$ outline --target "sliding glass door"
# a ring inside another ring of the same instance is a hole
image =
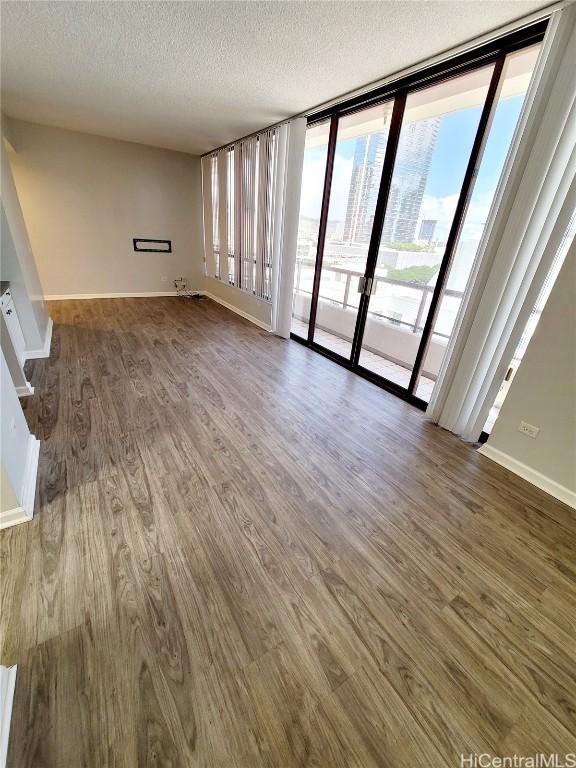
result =
[[[309,126],[306,143],[293,308],[292,336],[423,407],[429,401],[477,250],[468,243],[472,218],[476,232],[481,231],[493,197],[536,60],[543,28],[523,40],[512,39],[473,62],[464,61],[444,72],[436,71],[396,89],[389,97],[338,106]]]
[[[406,102],[376,259],[373,288],[367,309],[367,315],[360,346],[358,363],[363,369],[380,375],[408,391],[422,339],[422,332],[431,309],[436,279],[443,261],[475,140],[494,69],[492,65],[408,95]]]
[[[321,124],[310,131],[306,141],[303,188],[305,199],[300,218],[292,329],[296,333],[303,333],[318,346],[349,361],[356,327],[360,296],[367,267],[367,260],[393,107],[392,101]],[[317,183],[321,175],[323,186]],[[331,133],[334,139],[329,143]]]

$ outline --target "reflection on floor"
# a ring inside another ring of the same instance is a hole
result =
[[[408,387],[411,374],[411,370],[397,364],[375,353],[362,349],[360,357],[360,364],[371,371],[402,387]],[[351,351],[351,342],[329,332],[316,328],[314,340],[323,347],[348,359]],[[422,375],[416,391],[417,397],[429,402],[435,383],[435,381]],[[293,333],[305,338],[308,332],[308,325],[293,317],[291,329]]]
[[[420,398],[424,400],[428,403],[430,402],[431,396],[435,385],[435,381],[424,376],[421,376],[420,380],[416,389],[416,395]]]
[[[431,423],[422,412],[297,343],[286,343],[214,302],[162,297],[49,302],[54,328],[50,357],[26,362],[34,396],[22,400],[30,429],[41,441],[36,510],[32,521],[0,531],[0,664],[18,664],[7,768],[452,768],[474,751],[493,755],[571,753],[576,739],[576,646],[574,642],[576,521],[572,510]]]

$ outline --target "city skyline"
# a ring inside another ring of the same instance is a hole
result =
[[[414,240],[433,155],[441,122],[441,118],[429,118],[404,125],[401,132],[382,234],[382,242],[410,242]]]
[[[406,124],[403,128],[399,144],[382,237],[384,242],[397,241],[409,242],[415,237],[423,197],[440,123],[439,117]],[[389,131],[381,131],[376,133],[360,136],[353,140],[355,144],[352,170],[345,216],[343,238],[345,242],[369,243],[371,235]]]
[[[463,157],[464,153],[454,153],[454,148],[479,120],[480,106],[442,116],[439,122],[438,131],[427,177],[427,182],[422,196],[417,224],[424,219],[437,220],[434,241],[445,241],[458,195],[467,157]],[[478,239],[488,214],[492,199],[525,96],[521,94],[500,101],[497,107],[468,210],[462,237]],[[332,190],[328,220],[334,223],[345,222],[354,163],[355,139],[337,143],[333,173]],[[301,209],[301,216],[312,219],[319,219],[322,194],[322,181],[324,177],[326,150],[326,146],[307,149],[303,175]]]
[[[344,242],[369,243],[385,154],[388,135],[388,130],[356,138],[351,179],[345,217],[343,235]]]

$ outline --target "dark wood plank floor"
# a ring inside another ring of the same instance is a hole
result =
[[[228,768],[459,766],[461,752],[517,753],[574,751],[576,743],[576,517],[571,511],[426,421],[424,414],[296,343],[279,340],[208,301],[194,303],[169,298],[57,302],[49,307],[55,323],[51,357],[30,366],[36,394],[24,408],[31,428],[42,441],[35,520],[0,533],[2,566],[1,663],[19,665],[9,753],[11,768],[145,767]]]

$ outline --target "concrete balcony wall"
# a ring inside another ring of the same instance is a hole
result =
[[[422,333],[414,333],[410,328],[394,325],[374,315],[368,315],[364,337],[364,347],[370,351],[396,363],[411,368],[414,362]],[[357,311],[353,306],[344,308],[334,303],[319,300],[317,312],[317,327],[351,342],[356,323]],[[427,367],[424,373],[434,379],[439,371],[448,341],[433,339],[430,344],[426,360]],[[294,316],[307,322],[310,310],[310,295],[299,293],[295,296],[293,310]]]

